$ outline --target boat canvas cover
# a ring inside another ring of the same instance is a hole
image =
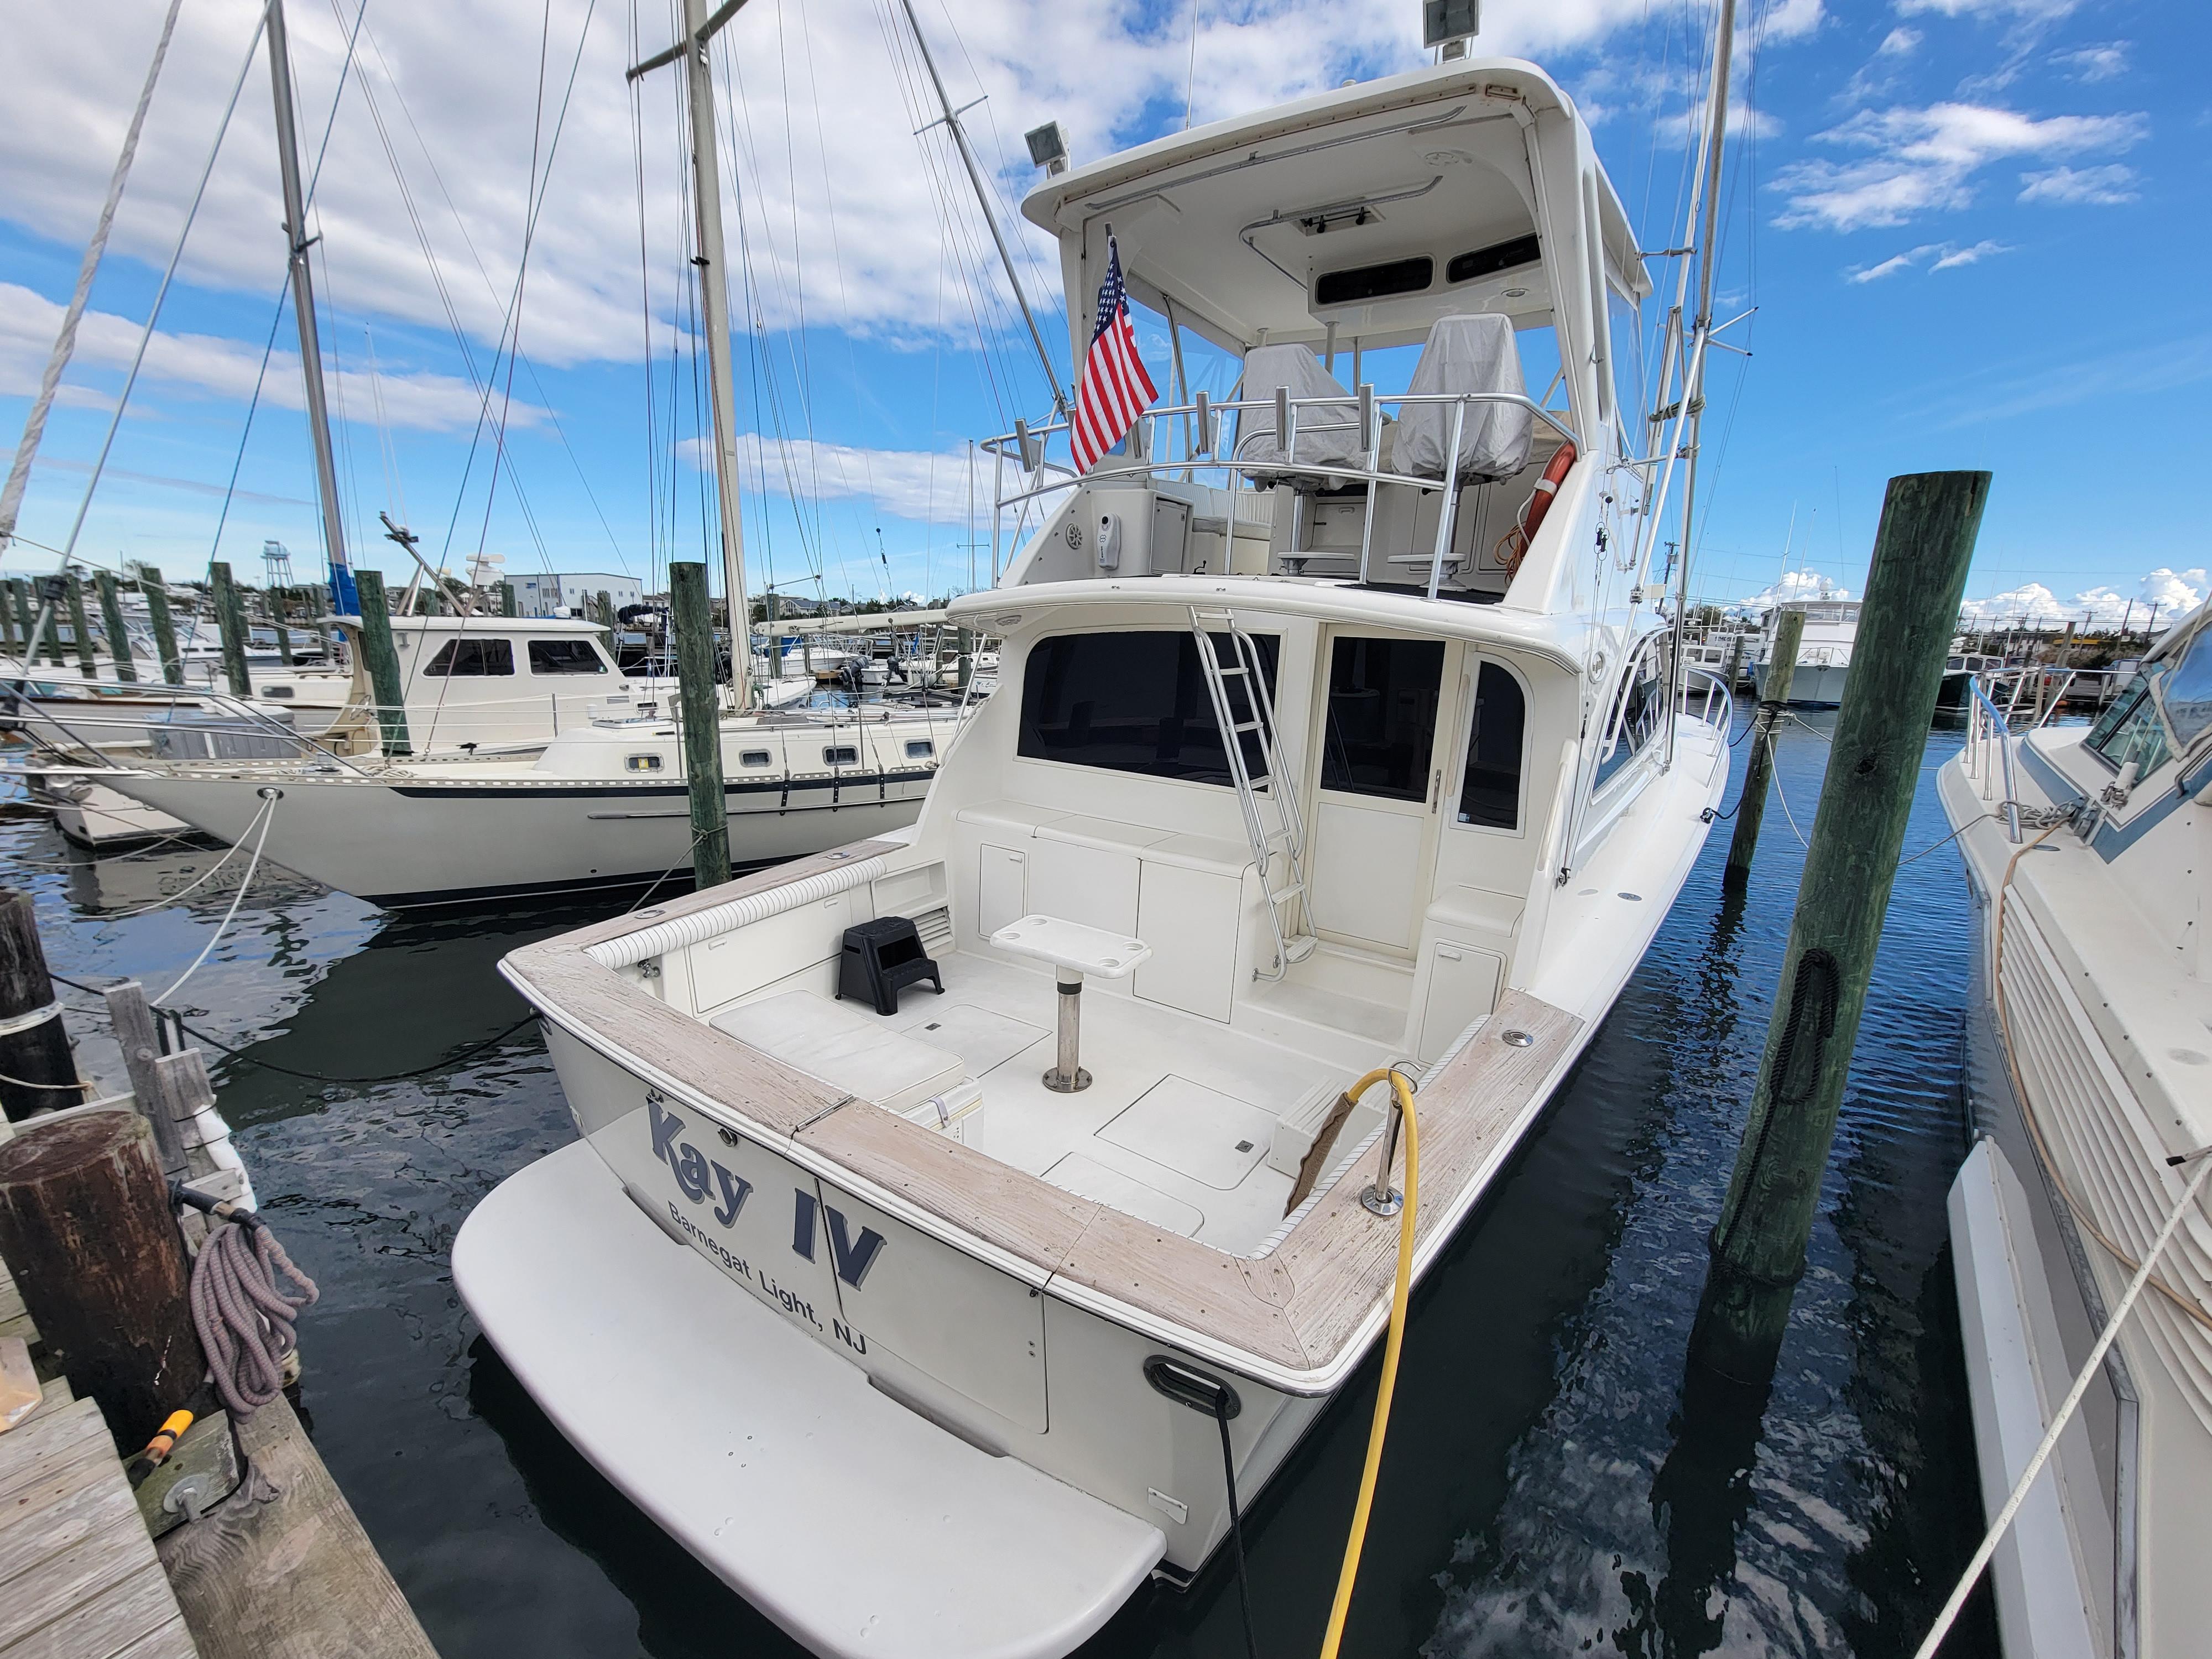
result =
[[[1487,393],[1526,396],[1512,321],[1502,314],[1446,316],[1435,323],[1407,387],[1409,395]],[[1456,477],[1463,483],[1487,482],[1512,477],[1526,465],[1531,444],[1533,415],[1522,404],[1486,400],[1467,405],[1458,451]],[[1416,477],[1443,478],[1455,410],[1450,404],[1407,404],[1395,431],[1393,451],[1395,470]]]
[[[1252,478],[1276,477],[1307,466],[1353,467],[1361,464],[1356,407],[1349,393],[1321,363],[1309,347],[1296,343],[1257,347],[1246,356],[1243,392],[1245,400],[1270,401],[1279,389],[1286,390],[1291,401],[1322,398],[1343,400],[1337,410],[1305,408],[1295,413],[1296,455],[1288,456],[1276,428],[1273,408],[1243,411],[1235,459]]]

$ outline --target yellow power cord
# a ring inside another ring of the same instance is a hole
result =
[[[1363,1077],[1345,1093],[1355,1102],[1371,1085],[1387,1076],[1394,1088],[1401,1111],[1405,1136],[1405,1182],[1395,1283],[1382,1370],[1366,1455],[1347,1547],[1322,1651],[1322,1659],[1336,1659],[1355,1585],[1385,1440],[1407,1319],[1418,1208],[1419,1163],[1417,1121],[1412,1090],[1395,1069],[1376,1069]],[[1389,1170],[1383,1170],[1377,1184],[1388,1190]]]

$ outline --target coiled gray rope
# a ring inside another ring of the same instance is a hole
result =
[[[298,1346],[293,1324],[299,1309],[319,1299],[318,1286],[295,1266],[269,1229],[257,1219],[246,1224],[232,1221],[212,1230],[195,1261],[190,1285],[191,1312],[216,1389],[233,1418],[241,1418],[275,1400],[283,1386],[283,1362]],[[297,1296],[278,1286],[279,1272],[300,1289]]]

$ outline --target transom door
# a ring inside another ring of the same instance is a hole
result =
[[[1308,867],[1310,918],[1318,935],[1408,955],[1417,941],[1420,915],[1431,884],[1444,760],[1438,751],[1439,733],[1454,732],[1462,648],[1457,643],[1370,631],[1333,630],[1328,636],[1312,854]]]

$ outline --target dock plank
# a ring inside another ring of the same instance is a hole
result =
[[[240,1424],[239,1441],[252,1468],[252,1485],[198,1522],[166,1535],[161,1550],[187,1624],[203,1659],[435,1659],[435,1650],[286,1400],[281,1396]]]
[[[142,1659],[194,1653],[188,1637],[177,1644],[183,1627],[178,1605],[146,1531],[100,1411],[93,1401],[55,1401],[0,1437],[0,1659],[68,1655],[68,1659],[106,1659],[133,1651]]]

